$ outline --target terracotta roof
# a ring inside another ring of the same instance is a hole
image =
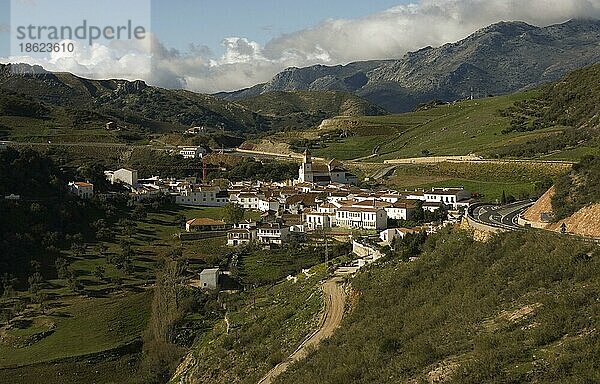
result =
[[[74,182],[74,184],[80,187],[93,187],[93,184],[85,182]]]

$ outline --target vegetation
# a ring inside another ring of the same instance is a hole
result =
[[[572,172],[557,179],[555,186],[556,191],[552,199],[552,207],[555,219],[559,220],[567,217],[571,215],[587,205],[600,202],[600,157],[586,156],[579,163],[574,165]]]
[[[538,140],[528,140],[523,143],[512,144],[493,152],[496,156],[524,156],[531,157],[563,151],[567,152],[576,148],[587,148],[591,150],[599,145],[598,127],[600,126],[600,112],[597,101],[600,96],[600,65],[596,64],[586,68],[572,72],[566,76],[559,82],[542,87],[539,92],[533,98],[517,102],[512,106],[502,111],[502,114],[511,118],[511,124],[502,133],[507,133],[515,131],[530,131],[552,127],[561,127],[560,131],[555,134],[543,137]]]
[[[293,91],[288,92],[278,91],[270,92],[237,101],[247,108],[272,118],[271,126],[278,131],[292,130],[313,128],[319,126],[322,120],[336,116],[382,115],[387,114],[385,110],[373,104],[368,101],[350,93],[331,91]]]
[[[358,298],[336,334],[303,362],[294,365],[278,379],[278,383],[312,382],[319,383],[427,382],[436,379],[451,383],[594,382],[599,380],[600,354],[598,305],[600,254],[595,245],[541,232],[509,233],[496,236],[486,243],[475,242],[464,231],[432,235],[423,246],[423,251],[417,260],[407,263],[394,256],[361,272],[352,283]]]

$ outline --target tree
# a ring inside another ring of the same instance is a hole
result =
[[[104,278],[105,268],[99,265],[95,267],[94,274],[97,278],[101,280]]]
[[[229,203],[224,206],[225,216],[226,221],[229,223],[237,224],[243,220],[245,215],[245,210],[241,205],[233,203]]]
[[[55,259],[55,266],[58,278],[63,279],[67,277],[68,275],[68,268],[69,264],[67,260],[65,258],[59,257]]]
[[[501,203],[502,205],[506,205],[507,204],[507,200],[505,191],[503,189],[501,199]]]
[[[40,272],[35,272],[28,278],[29,288],[29,292],[35,295],[36,294],[41,290],[44,281],[43,277]]]

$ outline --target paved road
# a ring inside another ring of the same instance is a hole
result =
[[[521,213],[535,202],[531,200],[525,200],[502,206],[498,206],[490,204],[484,205],[478,205],[473,211],[471,218],[477,221],[490,226],[499,227],[511,230],[517,230],[523,228],[519,226],[517,221],[520,213]]]
[[[319,329],[311,335],[299,346],[297,350],[284,361],[280,363],[268,372],[266,376],[261,379],[258,384],[270,384],[282,373],[286,371],[290,364],[303,359],[308,355],[309,351],[313,350],[325,339],[331,336],[340,324],[344,313],[346,296],[342,284],[343,278],[339,276],[335,276],[322,285],[326,307]]]

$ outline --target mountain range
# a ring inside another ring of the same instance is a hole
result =
[[[215,95],[228,100],[238,100],[275,91],[309,90],[316,91],[330,90],[352,92],[392,112],[403,112],[412,110],[419,104],[438,99],[445,101],[510,93],[534,87],[544,83],[555,81],[571,71],[600,61],[600,20],[576,19],[561,24],[539,27],[520,22],[500,22],[479,30],[462,40],[435,48],[426,47],[415,52],[410,52],[396,60],[376,60],[332,66],[318,65],[302,68],[289,68],[279,73],[268,82],[238,91],[220,93]]]

